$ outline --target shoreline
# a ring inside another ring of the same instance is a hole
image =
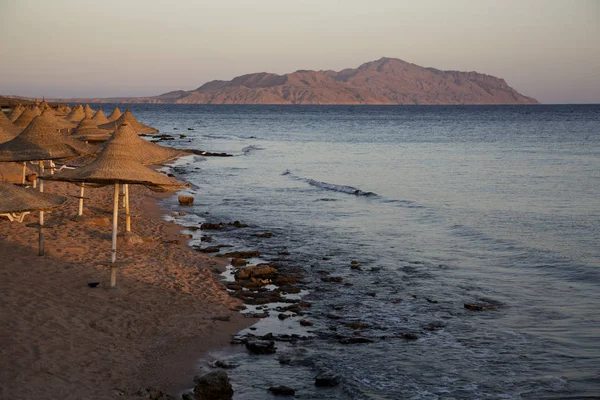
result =
[[[148,398],[138,390],[151,387],[173,394],[182,387],[193,386],[194,366],[200,357],[229,343],[230,336],[256,322],[239,314],[242,302],[229,296],[219,274],[226,268],[227,261],[195,252],[180,234],[183,227],[162,218],[166,211],[158,202],[174,193],[156,194],[143,187],[130,186],[132,214],[139,214],[133,221],[133,231],[144,239],[144,243],[129,245],[119,240],[117,258],[125,263],[118,271],[117,284],[121,290],[111,291],[87,286],[88,282],[99,281],[101,286],[108,281],[108,268],[101,265],[110,255],[110,227],[106,223],[110,215],[111,187],[87,190],[83,219],[74,222],[78,202],[71,198],[63,208],[47,214],[47,223],[55,226],[46,233],[46,256],[37,256],[37,229],[25,227],[27,223],[37,223],[38,215],[30,214],[22,225],[7,220],[0,223],[0,254],[5,261],[0,266],[0,298],[7,309],[0,320],[0,337],[4,345],[0,351],[5,366],[0,369],[1,397],[26,399],[39,397],[62,398]],[[55,182],[45,182],[46,192],[74,195],[78,193],[78,186]]]

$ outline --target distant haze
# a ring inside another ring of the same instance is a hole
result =
[[[520,92],[544,103],[600,103],[600,0],[555,1],[551,0],[452,0],[401,1],[397,0],[294,0],[224,0],[214,1],[192,0],[162,1],[136,0],[73,1],[0,0],[0,93],[39,97],[88,97],[151,96],[177,89],[191,90],[213,79],[227,80],[249,72],[287,73],[300,69],[341,69],[384,57],[393,57],[421,65],[446,70],[475,71],[501,77]]]

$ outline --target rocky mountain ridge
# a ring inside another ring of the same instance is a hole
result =
[[[196,89],[188,91],[181,90],[169,92],[155,97],[130,99],[130,102],[197,104],[538,104],[537,100],[523,95],[508,85],[504,79],[476,72],[444,71],[433,68],[426,68],[394,58],[382,58],[375,61],[365,63],[354,69],[345,69],[338,72],[329,70],[324,71],[299,70],[292,73],[281,75],[265,72],[242,75],[229,81],[215,80],[206,83]]]

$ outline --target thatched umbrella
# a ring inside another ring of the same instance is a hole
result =
[[[91,118],[85,117],[77,126],[77,128],[71,133],[71,137],[75,138],[79,140],[91,143],[99,143],[107,141],[111,138],[111,132],[107,130],[98,128],[97,124]]]
[[[21,104],[18,104],[11,112],[8,117],[10,121],[14,123],[18,117],[22,114],[25,109]]]
[[[77,123],[82,120],[85,116],[83,109],[81,105],[76,105],[71,111],[65,118],[68,121]]]
[[[5,131],[2,125],[0,125],[0,143],[3,143],[13,139],[16,135],[9,134],[9,133]]]
[[[85,117],[87,117],[92,118],[95,112],[94,111],[89,105],[90,104],[86,104],[83,109],[83,110]]]
[[[13,123],[16,126],[21,128],[25,128],[37,115],[34,110],[33,107],[30,107],[25,109]]]
[[[114,136],[110,141],[119,141],[122,145],[126,146],[130,149],[129,154],[131,158],[145,165],[160,164],[170,161],[187,154],[182,151],[162,146],[148,141],[138,136],[134,130],[129,124],[125,122],[116,131],[120,134]],[[124,202],[126,210],[126,228],[127,232],[131,232],[131,221],[129,213],[129,203],[128,184],[123,184]]]
[[[7,161],[31,161],[65,159],[74,158],[89,154],[94,154],[95,148],[82,142],[61,134],[59,131],[61,127],[52,121],[51,117],[47,115],[41,115],[34,118],[28,126],[23,131],[23,132],[11,140],[0,144],[0,162]]]
[[[129,158],[145,165],[156,164],[161,164],[188,154],[182,151],[158,145],[145,140],[138,136],[128,123],[125,123],[117,128],[119,135],[111,135],[104,131],[97,128],[101,133],[94,134],[93,127],[88,135],[84,129],[82,134],[73,133],[72,137],[75,137],[81,140],[90,137],[97,139],[105,135],[111,140],[100,146],[102,148],[108,146],[111,141],[118,141],[120,144],[129,148]],[[126,213],[126,231],[131,233],[131,217],[129,211],[129,201],[128,184],[123,184],[122,188],[124,197],[123,201]],[[85,189],[83,183],[80,189],[78,217],[82,216],[83,210],[83,204]],[[85,125],[92,126],[88,121]],[[79,125],[83,125],[86,118]],[[79,126],[76,131],[79,131]]]
[[[67,132],[72,129],[73,129],[78,125],[74,123],[66,121],[65,119],[57,117],[54,111],[49,107],[43,111],[41,115],[48,117],[48,120],[57,125],[62,129],[60,130],[66,130]]]
[[[33,105],[31,108],[31,109],[34,113],[36,117],[37,116],[41,114],[42,110],[42,109],[39,108],[38,105]]]
[[[108,116],[108,120],[111,121],[116,121],[122,114],[118,106],[115,106],[115,107],[111,114]]]
[[[68,159],[79,157],[83,155],[94,154],[95,148],[87,144],[63,135],[59,132],[60,127],[52,122],[47,115],[41,115],[34,118],[23,132],[8,142],[0,143],[0,162],[23,162],[23,182],[24,184],[25,170],[27,161],[38,161],[40,176],[44,171],[44,160]],[[43,210],[40,213],[40,255],[43,255]],[[43,192],[43,185],[41,181],[39,187],[40,192]]]
[[[113,225],[112,234],[110,287],[114,288],[116,284],[116,270],[117,234],[119,184],[141,184],[158,191],[177,190],[187,185],[150,169],[130,158],[130,148],[118,139],[120,135],[118,130],[115,134],[115,140],[111,140],[94,161],[77,169],[61,171],[52,176],[44,176],[43,179],[47,179],[77,183],[92,183],[102,185],[114,185],[113,212]]]
[[[136,119],[128,108],[116,121],[108,123],[109,124],[99,125],[100,128],[105,129],[111,129],[115,122],[119,126],[124,123],[128,123],[134,129],[136,133],[141,134],[153,134],[158,133],[158,129],[145,125],[141,123]]]
[[[39,109],[43,111],[44,110],[48,108],[49,108],[51,107],[47,104],[45,100],[44,100],[38,105]]]
[[[93,114],[92,120],[97,124],[95,125],[100,125],[110,123],[110,121],[103,112],[101,107],[100,106],[94,115]]]
[[[63,112],[67,114],[68,114],[73,110],[68,106],[70,105],[65,105],[63,109]]]
[[[189,153],[156,144],[141,138],[136,132],[133,126],[126,121],[116,128],[119,135],[114,137],[112,140],[118,140],[129,148],[129,154],[131,158],[145,165],[160,164],[173,160],[183,155],[189,155]]]
[[[55,194],[43,193],[33,190],[21,187],[8,183],[0,182],[0,216],[5,216],[11,221],[15,221],[22,222],[24,217],[31,212],[36,211],[44,211],[60,207],[66,202],[67,198]]]
[[[4,133],[0,137],[0,143],[11,139],[20,133],[23,130],[20,128],[15,126],[8,118],[4,112],[0,111],[0,128]]]

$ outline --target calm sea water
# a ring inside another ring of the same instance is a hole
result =
[[[177,220],[183,224],[240,220],[250,228],[213,234],[215,243],[232,245],[239,250],[260,250],[265,260],[281,257],[278,252],[289,251],[289,263],[305,272],[304,299],[314,303],[307,318],[315,324],[309,331],[299,329],[297,319],[260,321],[254,333],[308,332],[311,339],[288,345],[278,343],[278,355],[250,357],[243,348],[233,347],[210,356],[241,363],[230,373],[238,399],[266,399],[268,386],[283,384],[297,389],[297,399],[519,399],[600,397],[600,106],[376,106],[242,106],[134,105],[131,110],[143,121],[179,138],[169,145],[235,154],[229,158],[185,157],[175,167],[181,178],[194,184],[195,206],[184,210],[189,214]],[[313,376],[326,369],[340,376],[343,383],[335,389],[315,389]],[[354,335],[348,322],[362,322],[369,326],[360,333],[375,342],[342,346],[338,339]],[[327,271],[354,286],[321,282],[319,271]],[[495,305],[494,310],[470,311],[463,304]],[[272,232],[274,237],[260,240],[255,233]],[[361,271],[349,269],[352,259],[361,263]],[[291,357],[291,365],[280,365],[278,358]],[[404,333],[416,333],[418,340],[405,340]],[[193,243],[203,247],[198,230]],[[173,198],[166,203],[177,209]]]

